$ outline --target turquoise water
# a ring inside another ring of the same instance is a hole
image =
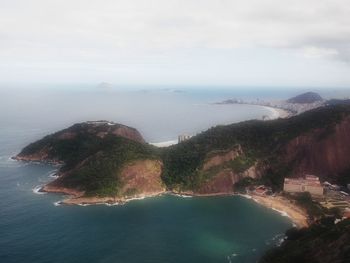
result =
[[[35,194],[32,189],[54,179],[50,177],[57,167],[38,164],[21,163],[8,159],[28,143],[75,120],[86,118],[92,113],[91,119],[107,115],[104,119],[120,120],[128,119],[130,123],[138,123],[139,129],[145,133],[148,140],[158,140],[161,133],[164,140],[174,138],[180,130],[197,132],[215,123],[230,122],[261,116],[265,110],[257,107],[246,108],[218,107],[211,108],[201,100],[181,96],[141,97],[137,99],[138,107],[135,107],[135,96],[132,101],[129,95],[107,96],[74,95],[74,93],[58,93],[54,98],[49,94],[29,93],[1,97],[0,128],[0,262],[139,262],[255,262],[266,249],[277,244],[285,231],[292,225],[289,219],[259,205],[252,201],[239,196],[219,197],[183,198],[169,195],[133,201],[121,206],[54,206],[55,202],[62,200],[63,196],[52,194]],[[182,120],[186,112],[193,120],[189,126],[190,120]],[[173,125],[166,125],[170,115]],[[152,99],[152,107],[147,106],[148,99]],[[165,109],[162,114],[155,114],[161,108]],[[156,117],[152,126],[147,123]]]

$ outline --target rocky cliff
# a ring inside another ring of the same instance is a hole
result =
[[[84,187],[85,183],[81,182],[77,185],[71,184],[71,180],[75,179],[80,169],[85,169],[84,165],[80,165],[72,170],[61,174],[59,178],[48,184],[43,187],[42,191],[67,194],[72,197],[63,201],[65,204],[98,203],[110,203],[123,202],[132,198],[138,198],[148,196],[153,196],[165,192],[165,187],[161,180],[162,164],[160,160],[144,159],[132,161],[118,167],[113,171],[114,175],[108,183],[108,185],[103,186],[103,192],[99,192],[91,193],[91,189]],[[95,179],[95,183],[98,184],[104,182],[102,180]],[[95,188],[95,191],[99,191],[99,188]],[[115,189],[110,189],[111,187],[115,187]]]
[[[327,178],[335,180],[341,175],[343,171],[350,171],[350,117],[348,116],[343,119],[332,127],[316,129],[304,134],[300,135],[288,142],[284,149],[285,161],[288,163],[294,163],[292,172],[294,176],[301,176],[306,173],[309,174],[315,174],[323,178]]]
[[[164,151],[163,157],[164,167],[163,179],[167,185],[175,189],[189,190],[201,193],[226,193],[234,191],[237,183],[248,178],[259,184],[263,183],[271,186],[275,189],[281,189],[285,177],[297,177],[307,173],[314,174],[320,177],[335,182],[350,183],[349,173],[350,169],[350,105],[338,105],[319,108],[288,119],[284,119],[269,121],[249,121],[232,125],[215,127],[181,144],[170,147]]]
[[[228,194],[234,192],[234,185],[244,178],[251,178],[256,179],[260,178],[262,169],[258,168],[257,163],[250,163],[242,164],[247,157],[243,151],[241,145],[237,145],[232,148],[227,150],[215,151],[208,153],[201,168],[198,170],[199,177],[206,178],[198,185],[198,189],[194,189],[194,193],[203,194]]]

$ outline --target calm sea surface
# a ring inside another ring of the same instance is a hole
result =
[[[230,97],[225,93],[220,94],[204,92],[142,91],[118,92],[106,90],[100,91],[93,90],[85,91],[54,90],[45,92],[39,89],[16,90],[0,90],[0,262],[126,262],[255,262],[266,249],[277,244],[291,224],[290,220],[245,198],[239,197],[182,198],[174,196],[165,196],[134,201],[121,206],[55,206],[55,202],[62,200],[63,196],[52,194],[35,194],[32,189],[51,180],[56,168],[48,165],[19,163],[8,159],[18,152],[27,144],[49,133],[60,129],[79,121],[105,119],[129,125],[137,128],[149,142],[159,142],[176,139],[178,134],[185,133],[195,134],[217,124],[225,124],[255,118],[259,118],[272,113],[267,109],[255,106],[239,105],[213,105],[209,103]]]

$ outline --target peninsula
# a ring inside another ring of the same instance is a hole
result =
[[[48,192],[62,192],[75,196],[65,201],[69,203],[79,203],[122,202],[128,199],[160,194],[166,191],[184,194],[199,195],[210,195],[231,194],[240,190],[244,186],[262,184],[269,186],[274,191],[282,190],[284,177],[299,177],[305,173],[317,175],[323,180],[345,184],[350,182],[346,175],[350,170],[350,142],[348,134],[350,133],[350,105],[338,104],[319,108],[290,118],[267,121],[256,120],[212,128],[179,144],[164,148],[158,148],[146,143],[137,130],[126,126],[105,121],[87,122],[74,125],[66,129],[47,136],[42,139],[27,146],[14,159],[26,161],[40,161],[63,164],[58,173],[58,178],[41,189]]]

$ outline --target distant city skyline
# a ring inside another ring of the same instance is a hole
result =
[[[33,83],[88,83],[92,85],[105,82],[115,85],[180,85],[294,87],[350,87],[350,6],[347,0],[297,0],[293,1],[269,0],[204,0],[200,1],[190,0],[132,0],[115,0],[99,1],[95,0],[75,1],[14,0],[10,1],[0,0],[0,83],[25,85]]]

